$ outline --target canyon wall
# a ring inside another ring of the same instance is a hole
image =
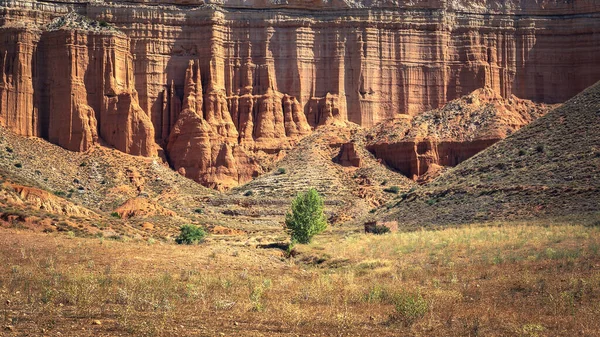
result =
[[[2,63],[0,123],[23,135],[44,137],[71,150],[84,150],[101,141],[125,152],[145,156],[156,154],[159,147],[163,147],[172,166],[187,176],[208,185],[230,187],[246,181],[263,171],[256,159],[257,153],[272,154],[291,147],[314,127],[339,121],[350,121],[366,127],[400,115],[417,115],[482,87],[489,87],[506,99],[512,95],[538,102],[553,103],[565,101],[600,78],[600,3],[593,0],[522,0],[310,1],[306,0],[262,1],[226,0],[219,2],[189,0],[89,1],[53,1],[1,0],[0,5],[0,56]],[[74,12],[93,21],[52,28],[60,18]]]

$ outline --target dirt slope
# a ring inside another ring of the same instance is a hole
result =
[[[466,161],[423,188],[408,194],[400,196],[389,210],[380,210],[376,218],[396,219],[405,226],[425,226],[435,224],[462,223],[486,220],[568,215],[573,214],[592,214],[600,210],[600,115],[600,86],[599,82],[516,133]]]

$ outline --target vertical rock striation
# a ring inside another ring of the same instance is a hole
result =
[[[262,171],[260,159],[288,149],[318,126],[350,122],[366,127],[403,115],[416,116],[485,86],[507,100],[514,96],[539,102],[555,103],[564,101],[600,79],[600,3],[593,0],[559,1],[512,0],[324,1],[238,1],[140,0],[126,2],[5,0],[0,6],[0,55],[2,78],[0,85],[0,124],[22,135],[43,137],[70,150],[83,151],[100,142],[134,155],[153,156],[163,146],[172,166],[189,177],[210,186],[227,188],[246,181]],[[415,164],[441,148],[423,143],[416,157],[401,151],[397,153],[411,163],[410,174],[420,175],[428,165]],[[490,144],[457,143],[454,151],[470,153]]]

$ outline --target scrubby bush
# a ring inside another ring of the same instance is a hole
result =
[[[382,234],[390,233],[390,228],[385,226],[380,225],[376,225],[371,229],[370,233],[379,235]]]
[[[437,199],[433,198],[429,199],[425,202],[430,206],[431,206],[437,203],[438,201]]]
[[[121,216],[118,212],[112,212],[111,215],[112,217],[119,218],[120,220]]]
[[[245,196],[251,196],[255,193],[251,190],[249,190],[245,192],[244,195]]]
[[[395,308],[395,315],[393,315],[393,319],[398,321],[407,326],[411,325],[419,319],[425,316],[429,309],[429,306],[427,302],[422,296],[420,292],[414,293],[403,292],[395,296],[394,300]]]
[[[386,188],[382,191],[389,193],[398,194],[400,190],[398,186],[392,186],[387,188]]]
[[[20,163],[16,163],[14,166],[17,168],[22,168],[22,164]]]
[[[285,168],[278,168],[277,172],[279,175],[286,174],[287,172]]]
[[[539,153],[543,153],[545,150],[544,145],[542,144],[538,144],[536,147],[536,151]]]
[[[181,244],[185,244],[190,245],[199,243],[203,241],[207,234],[203,228],[194,225],[188,224],[180,227],[180,232],[179,236],[175,238],[176,243]]]
[[[286,214],[285,226],[290,231],[292,243],[298,243],[305,244],[310,242],[313,236],[322,232],[327,228],[327,221],[323,212],[323,200],[316,190],[312,188],[304,193],[299,193],[297,197],[293,200],[291,207],[291,211]]]
[[[204,210],[200,208],[198,208],[193,211],[198,214],[203,214],[204,212]]]

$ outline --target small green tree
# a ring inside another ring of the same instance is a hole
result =
[[[286,214],[285,226],[291,233],[292,244],[297,243],[305,244],[310,242],[313,236],[324,231],[327,227],[327,222],[323,212],[323,200],[315,189],[311,188],[306,193],[299,193],[297,197],[293,200],[291,207],[291,211]]]
[[[203,241],[203,240],[207,234],[202,228],[191,224],[187,224],[180,227],[180,232],[179,236],[175,238],[176,243],[181,244],[185,244],[189,245],[198,243]]]

